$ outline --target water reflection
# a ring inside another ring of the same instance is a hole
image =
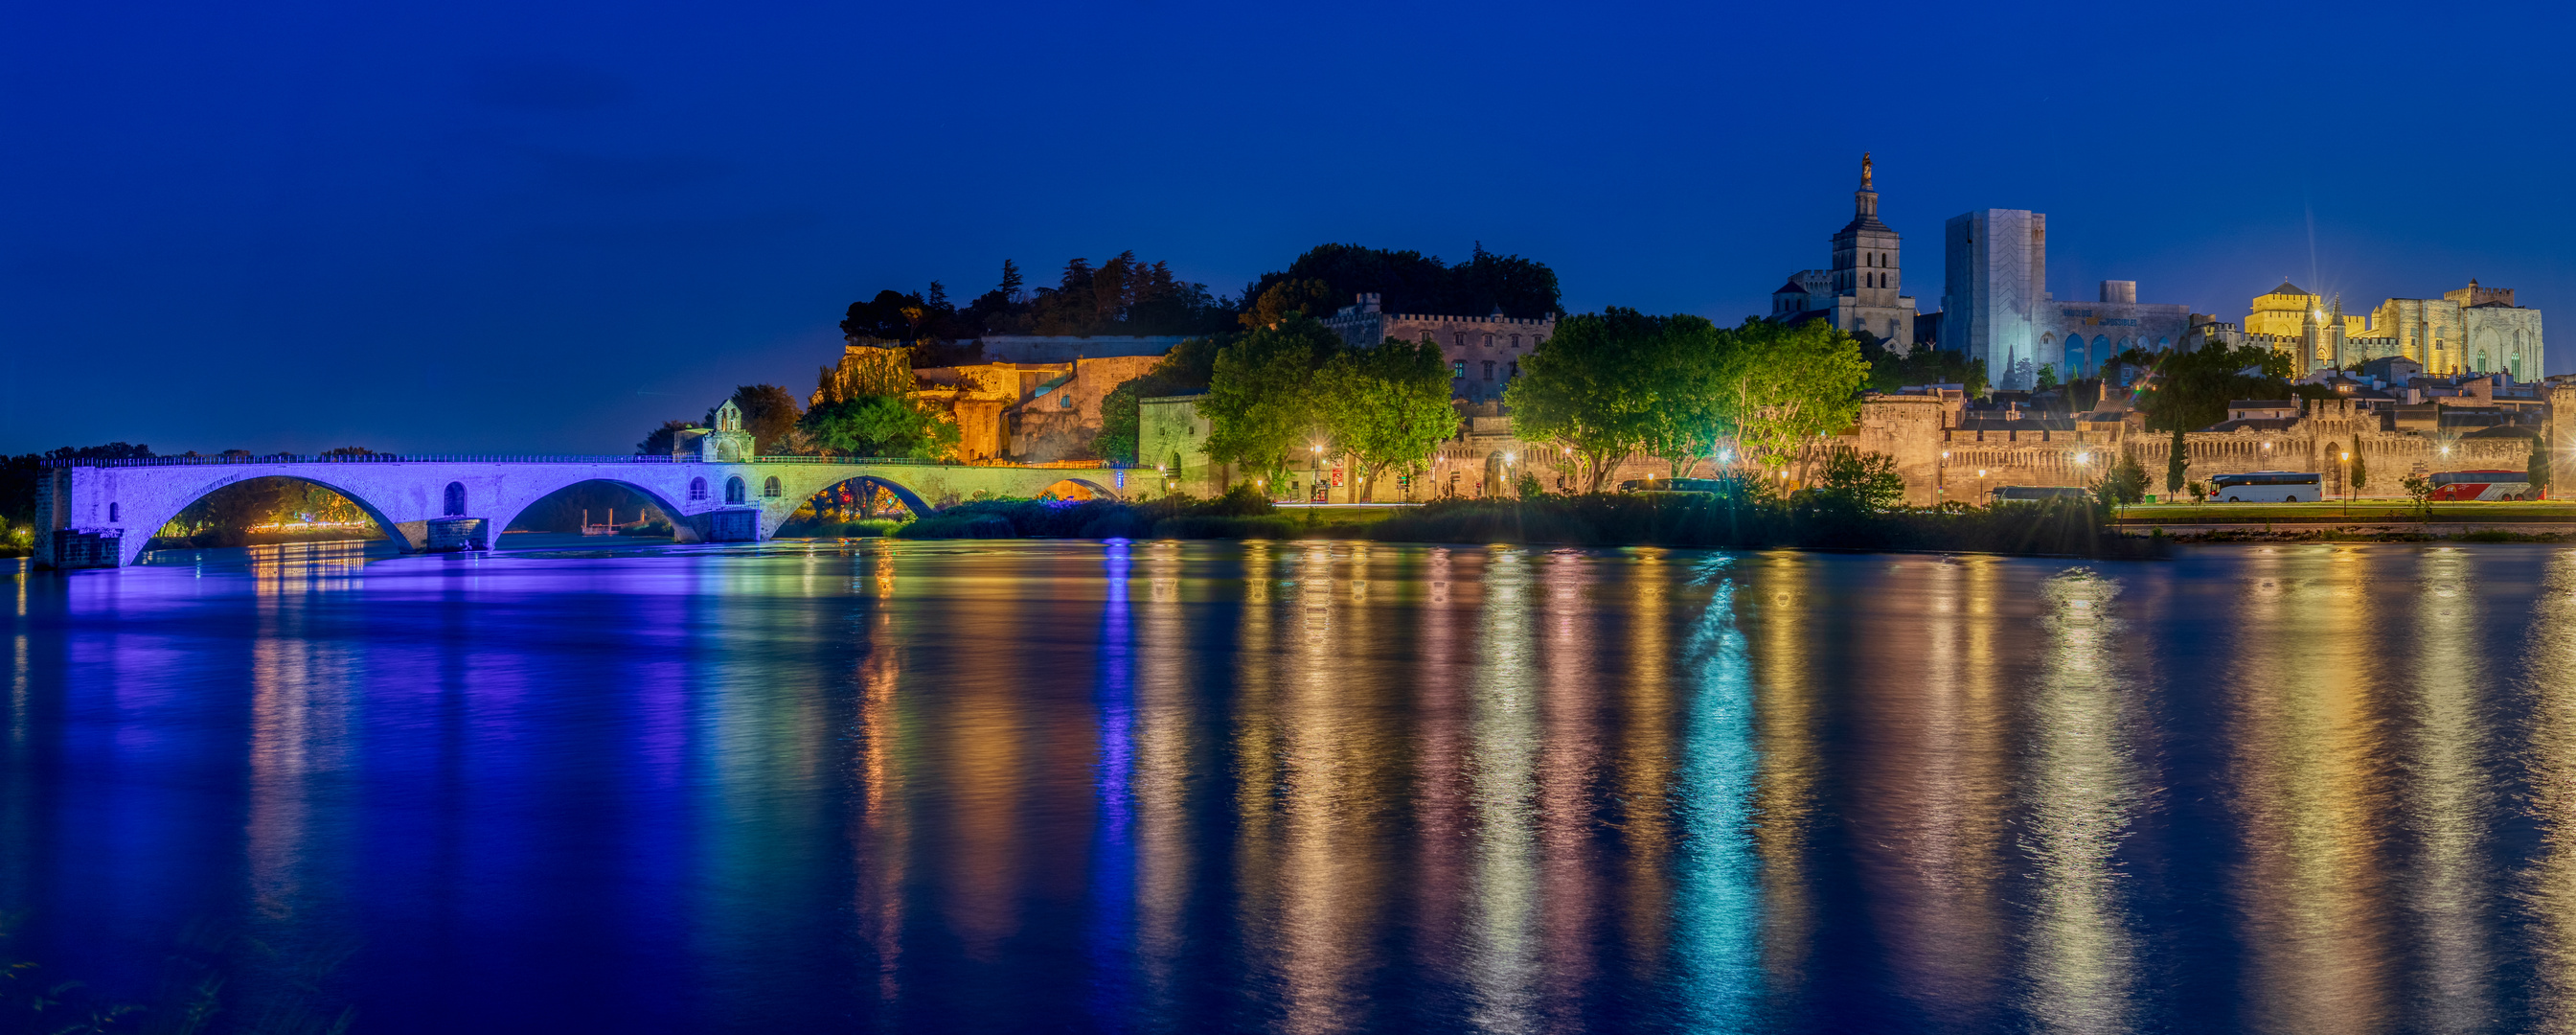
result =
[[[2248,956],[2245,989],[2249,1022],[2266,1030],[2364,1032],[2388,1026],[2393,1010],[2384,881],[2391,868],[2384,852],[2382,738],[2374,712],[2390,689],[2358,678],[2349,648],[2366,634],[2357,572],[2331,563],[2330,548],[2286,548],[2251,553],[2235,624],[2253,644],[2225,662],[2227,683],[2245,690],[2236,696],[2236,775],[2245,860],[2235,884]]]
[[[2141,981],[2138,939],[2129,926],[2128,885],[2115,857],[2149,791],[2139,756],[2137,716],[2151,707],[2136,694],[2141,681],[2121,671],[2114,645],[2127,629],[2111,608],[2121,586],[2086,569],[2054,577],[2042,587],[2042,668],[2031,708],[2034,739],[2022,806],[2030,816],[2023,846],[2033,869],[2024,1008],[2040,1031],[2119,1032],[2136,1028],[2135,990]]]
[[[2565,632],[2576,627],[2576,550],[2560,550],[2547,557],[2540,594],[2531,611],[2523,652],[2532,673],[2532,741],[2528,764],[2532,812],[2539,823],[2541,844],[2525,877],[2523,897],[2537,932],[2534,946],[2536,1019],[2552,1030],[2576,1029],[2576,639]]]
[[[8,726],[0,757],[0,910],[32,916],[25,951],[103,986],[146,988],[176,929],[208,916],[265,948],[221,961],[246,998],[354,1003],[369,1030],[1785,1031],[2520,1030],[2576,1025],[2576,652],[2576,550],[2322,546],[2196,551],[2165,565],[1992,559],[1287,543],[875,543],[391,558],[337,546],[194,552],[131,571],[21,580],[5,643]],[[312,962],[347,950],[346,971],[320,977]]]

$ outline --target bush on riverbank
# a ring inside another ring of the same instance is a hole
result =
[[[1382,541],[1600,546],[1647,545],[1687,547],[1930,550],[2121,557],[2161,556],[2169,544],[2160,537],[2125,537],[2105,527],[2102,513],[2090,501],[2064,500],[2000,504],[1985,508],[1868,510],[1834,498],[1736,500],[1692,493],[1612,494],[1508,500],[1445,501],[1384,516],[1365,512],[1309,511],[1291,518],[1245,488],[1206,502],[1176,497],[1136,505],[1111,501],[984,501],[951,507],[905,525],[894,534],[913,539],[1014,538],[1078,538],[1287,539],[1303,537],[1364,537]]]
[[[1736,501],[1702,494],[1660,493],[1440,502],[1392,517],[1367,531],[1371,538],[1386,541],[1604,546],[1633,545],[1738,548],[1808,548],[1874,550],[1928,550],[2119,557],[2159,557],[2166,547],[2162,539],[2126,537],[2106,529],[2101,513],[2090,501],[2058,500],[2000,504],[1989,507],[1868,511],[1831,499]]]
[[[890,519],[860,519],[847,521],[817,520],[803,522],[791,521],[777,532],[779,538],[855,538],[888,536],[904,525],[905,521]]]

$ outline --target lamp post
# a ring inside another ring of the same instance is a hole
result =
[[[2349,472],[2351,455],[2348,450],[2340,452],[2341,464],[2338,470],[2339,485],[2343,494],[2342,514],[2348,517],[2351,494],[2351,482]]]

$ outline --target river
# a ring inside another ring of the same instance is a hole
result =
[[[2383,1031],[2564,1029],[2576,1019],[2576,550],[2552,546],[2306,545],[2185,548],[2172,562],[1300,543],[890,542],[673,547],[515,536],[511,552],[399,558],[360,543],[161,553],[130,570],[18,576],[8,588],[6,738],[0,745],[0,956],[138,1003],[217,980],[215,1032],[275,1018],[354,1016],[353,1032],[562,1031]]]

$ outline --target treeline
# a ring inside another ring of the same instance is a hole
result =
[[[822,370],[811,408],[800,407],[794,394],[782,386],[766,384],[738,386],[730,397],[743,416],[743,430],[753,436],[755,456],[944,457],[959,442],[960,429],[951,417],[908,396],[919,384],[909,358],[912,348],[879,349],[876,361],[854,370],[830,366]],[[717,408],[710,408],[701,420],[671,419],[652,429],[636,446],[637,455],[669,455],[685,431],[712,427]]]
[[[1721,328],[1695,315],[1654,316],[1616,307],[1560,320],[1546,347],[1531,354],[1504,392],[1518,438],[1557,445],[1576,463],[1585,491],[1598,492],[1621,459],[1639,453],[1667,460],[1678,475],[1705,458],[1723,467],[1745,464],[1777,469],[1821,459],[1812,448],[1821,436],[1847,428],[1858,416],[1858,393],[1871,370],[1853,337],[1819,320],[1791,327],[1751,317],[1737,327]]]
[[[1419,252],[1330,243],[1308,250],[1282,271],[1264,273],[1234,298],[1212,294],[1206,285],[1180,280],[1165,261],[1146,262],[1128,250],[1096,266],[1084,257],[1068,261],[1054,286],[1030,287],[1015,261],[1004,260],[997,285],[960,306],[951,300],[945,285],[933,280],[925,291],[882,290],[871,298],[849,304],[840,325],[846,338],[923,345],[916,358],[926,367],[965,360],[943,344],[995,334],[1074,335],[1212,335],[1268,323],[1290,311],[1325,316],[1363,292],[1380,293],[1387,311],[1484,316],[1496,311],[1518,318],[1538,318],[1557,312],[1562,304],[1557,276],[1544,262],[1486,252],[1478,243],[1467,261],[1453,265]]]

